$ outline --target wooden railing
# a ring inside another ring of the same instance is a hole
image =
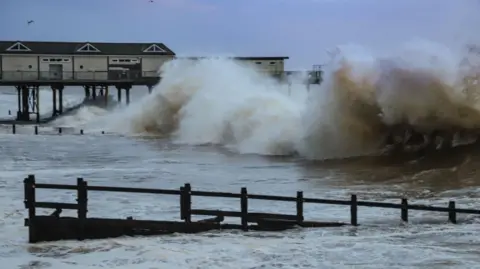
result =
[[[45,208],[56,209],[59,213],[63,209],[70,209],[77,210],[78,219],[83,220],[87,218],[88,206],[88,191],[136,193],[167,195],[180,196],[180,218],[189,224],[193,215],[199,215],[223,217],[237,217],[241,219],[241,229],[248,230],[248,222],[254,222],[259,219],[274,219],[288,221],[301,225],[304,221],[304,204],[318,204],[341,205],[350,206],[350,225],[358,225],[358,207],[388,208],[400,210],[400,219],[407,222],[409,218],[409,210],[416,210],[448,213],[448,220],[452,223],[457,223],[457,214],[473,214],[480,215],[480,210],[463,208],[457,208],[454,201],[450,201],[447,207],[434,206],[415,204],[410,204],[406,198],[402,198],[400,203],[377,202],[371,201],[359,201],[354,193],[348,200],[309,198],[304,197],[303,192],[299,190],[295,197],[272,195],[249,194],[246,188],[242,188],[239,193],[192,190],[191,185],[187,183],[178,189],[157,189],[102,186],[91,186],[82,178],[78,178],[76,185],[36,183],[34,175],[30,175],[24,181],[25,206],[29,211],[29,219],[33,220],[36,216],[36,208]],[[240,211],[235,211],[198,209],[192,208],[192,199],[194,197],[203,197],[231,198],[240,199]],[[296,214],[258,213],[250,212],[248,204],[250,200],[285,201],[296,203]],[[36,200],[35,189],[77,190],[77,199],[76,203],[41,202]]]

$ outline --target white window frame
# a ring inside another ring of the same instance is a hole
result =
[[[20,42],[17,42],[11,46],[5,50],[8,51],[19,51],[23,52],[27,51],[31,51],[32,50]],[[14,48],[18,46],[18,49]]]
[[[151,45],[142,52],[146,53],[162,53],[166,52],[166,51],[156,44],[153,44]]]
[[[89,43],[87,43],[81,47],[76,51],[78,52],[102,52],[99,49]],[[89,48],[93,50],[86,49]]]

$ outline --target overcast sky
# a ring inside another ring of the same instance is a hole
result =
[[[343,44],[360,44],[375,50],[388,50],[396,45],[417,38],[421,38],[457,47],[468,42],[480,42],[480,4],[478,0],[257,0],[156,0],[152,3],[147,0],[0,0],[0,40],[62,41],[163,42],[179,55],[199,55],[226,54],[242,56],[291,56],[287,66],[289,69],[306,68],[326,60],[326,49]],[[35,20],[34,24],[27,26],[27,20]]]

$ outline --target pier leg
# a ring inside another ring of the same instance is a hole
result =
[[[103,86],[100,86],[99,94],[100,96],[104,96],[104,91]]]
[[[34,99],[34,103],[36,118],[36,122],[39,123],[40,123],[40,105],[39,90],[39,86],[35,86],[33,89],[34,93],[33,94]]]
[[[129,105],[130,101],[130,88],[126,88],[125,91],[126,89],[126,104]]]
[[[151,94],[153,89],[154,88],[150,85],[149,84],[148,89],[149,94]]]
[[[108,86],[105,86],[105,97],[104,95],[105,101],[105,106],[109,105],[108,104],[108,100],[109,90]]]
[[[53,117],[57,115],[58,114],[57,105],[57,89],[53,87],[51,88],[52,90],[52,115]]]
[[[30,119],[29,110],[29,97],[30,89],[27,87],[29,86],[22,86],[21,89],[22,106],[20,118],[17,120],[25,121],[29,121]]]
[[[92,99],[95,100],[96,100],[97,93],[96,90],[96,86],[93,86],[92,89]]]
[[[122,93],[121,88],[117,87],[117,99],[120,104],[121,104],[122,98]]]
[[[62,114],[63,112],[63,88],[59,88],[61,89],[58,89],[59,93],[59,114]]]
[[[17,108],[17,118],[15,119],[19,120],[21,117],[22,105],[21,92],[21,88],[20,86],[16,86],[17,92],[18,105]]]
[[[85,95],[85,99],[90,99],[91,94],[90,93],[90,86],[84,86]]]

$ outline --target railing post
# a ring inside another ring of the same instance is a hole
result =
[[[78,206],[77,213],[79,223],[78,232],[78,240],[82,240],[85,239],[85,227],[87,216],[87,210],[88,212],[87,205],[88,200],[87,187],[87,182],[82,178],[77,178],[77,202]]]
[[[408,222],[408,200],[406,198],[402,198],[401,201],[401,207],[402,205],[401,212],[401,217],[402,221],[407,222]]]
[[[191,185],[188,183],[187,182],[184,186],[184,191],[185,195],[184,200],[184,219],[186,223],[190,223],[191,221],[191,205],[192,201],[191,196]]]
[[[28,175],[28,177],[24,179],[24,203],[26,208],[28,208],[28,216],[29,238],[29,242],[34,244],[37,240],[35,223],[36,211],[35,204],[36,200],[35,183],[35,176],[33,175]]]
[[[457,222],[456,215],[455,205],[455,201],[449,201],[448,207],[449,209],[448,217],[450,222],[454,224],[458,223]]]
[[[304,219],[303,212],[304,211],[303,206],[304,199],[303,198],[303,192],[301,191],[297,191],[296,203],[296,207],[297,213],[296,211],[297,217],[297,224],[299,224],[303,223]]]
[[[184,187],[180,187],[180,219],[183,220],[185,219],[185,191]]]
[[[357,217],[358,205],[357,200],[357,196],[354,194],[352,194],[351,197],[351,206],[350,210],[351,216],[351,225],[356,226],[358,225]]]
[[[247,231],[248,231],[248,194],[247,189],[246,187],[242,187],[241,190],[241,222],[242,230]]]

